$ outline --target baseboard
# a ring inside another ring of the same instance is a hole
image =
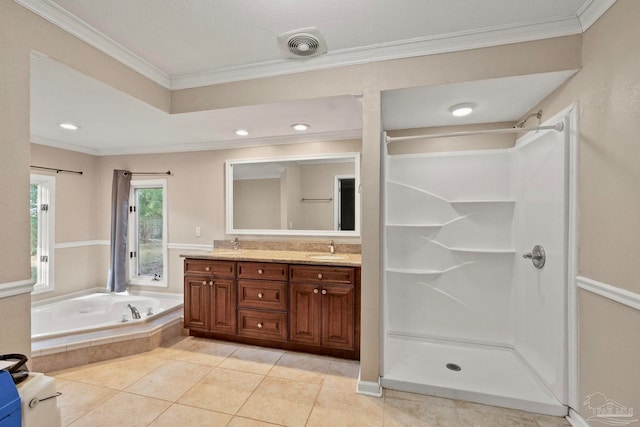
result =
[[[380,384],[380,379],[376,382],[366,381],[361,380],[360,373],[359,374],[356,392],[359,394],[376,397],[382,397],[382,388]]]
[[[579,415],[574,409],[570,408],[569,410],[569,414],[566,418],[569,423],[574,427],[590,427],[586,420]]]

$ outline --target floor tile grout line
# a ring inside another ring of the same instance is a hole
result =
[[[282,357],[284,353],[282,353],[278,359],[272,366],[267,373],[263,375],[262,379],[260,381],[245,400],[242,404],[237,410],[234,416],[237,416],[245,405],[251,398],[256,391],[264,381],[267,378],[268,374]]]

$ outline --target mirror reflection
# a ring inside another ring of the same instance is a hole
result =
[[[359,180],[359,155],[355,153],[344,154],[273,159],[247,160],[227,160],[227,232],[233,234],[268,234],[278,229],[278,234],[351,235],[359,235],[359,196],[357,191]]]

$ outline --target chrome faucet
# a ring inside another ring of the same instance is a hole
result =
[[[134,319],[140,319],[141,317],[141,316],[137,308],[134,306],[130,304],[126,304],[125,308],[129,308],[131,311],[133,320]]]
[[[233,250],[238,250],[239,242],[237,236],[232,242],[233,246]]]
[[[335,247],[334,242],[335,241],[331,240],[328,246],[329,248],[330,254],[334,254],[335,252]]]

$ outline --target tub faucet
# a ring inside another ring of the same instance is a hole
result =
[[[233,246],[233,250],[238,250],[239,242],[237,236],[232,242]]]
[[[335,247],[334,242],[335,241],[331,240],[328,246],[329,248],[330,254],[334,254],[335,252]]]
[[[134,319],[140,319],[141,317],[141,316],[137,308],[134,306],[130,304],[126,304],[128,305],[124,307],[127,308],[129,308],[131,311],[133,320]]]

